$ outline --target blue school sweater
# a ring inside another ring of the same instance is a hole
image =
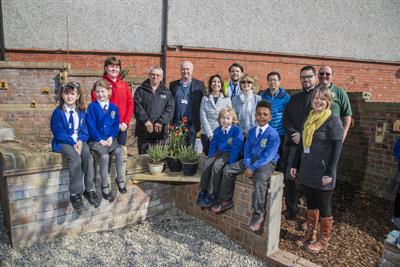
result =
[[[95,141],[98,142],[102,140],[107,140],[111,135],[115,139],[118,134],[119,130],[119,125],[120,121],[118,109],[116,105],[110,102],[108,104],[108,110],[105,114],[100,104],[96,101],[89,104],[87,112],[87,122],[89,134],[89,142]]]
[[[275,129],[269,126],[261,135],[260,137],[256,137],[256,131],[257,127],[254,127],[249,130],[247,138],[244,147],[244,157],[243,162],[246,168],[250,168],[253,172],[259,168],[271,162],[277,162],[279,158],[278,149],[279,149],[280,141],[279,135]]]
[[[53,138],[51,143],[53,152],[60,152],[63,144],[75,145],[77,143],[73,139],[70,134],[69,124],[66,118],[65,112],[59,107],[58,107],[53,111],[50,122],[50,127],[54,137]],[[89,136],[87,127],[86,122],[86,115],[84,111],[77,111],[79,119],[78,132],[78,136],[77,141],[87,142]]]
[[[214,156],[217,151],[224,152],[230,152],[230,156],[227,164],[232,164],[238,160],[242,149],[243,141],[243,135],[241,129],[236,125],[232,125],[229,131],[226,135],[222,132],[222,128],[221,126],[215,129],[213,133],[213,137],[211,141],[210,146],[208,157]]]
[[[283,88],[279,88],[277,94],[273,96],[271,94],[270,90],[268,89],[262,92],[260,95],[262,99],[268,101],[272,106],[272,112],[271,110],[272,117],[271,121],[269,123],[270,126],[276,129],[279,135],[281,136],[285,134],[285,130],[283,126],[283,121],[282,117],[286,107],[290,99],[289,95]]]

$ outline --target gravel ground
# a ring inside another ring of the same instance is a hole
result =
[[[3,216],[0,209],[0,266],[247,266],[266,266],[263,262],[249,254],[244,248],[230,240],[220,232],[202,222],[175,209],[173,209],[163,214],[152,218],[143,223],[108,232],[93,233],[66,237],[35,244],[29,247],[11,249],[3,223]]]

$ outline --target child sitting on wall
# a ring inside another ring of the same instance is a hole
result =
[[[124,182],[125,178],[123,160],[123,152],[116,139],[119,131],[119,112],[117,106],[109,101],[112,93],[112,88],[107,80],[100,80],[96,82],[94,89],[97,101],[91,103],[88,108],[87,117],[87,121],[89,133],[89,147],[100,157],[100,165],[99,163],[101,182],[102,194],[103,198],[111,202],[112,202],[114,198],[109,187],[108,176],[110,154],[114,155],[116,160],[116,170],[117,174],[116,181],[118,186],[119,192],[123,194],[127,192]]]
[[[242,149],[243,139],[243,135],[240,129],[236,124],[238,123],[237,117],[235,111],[230,107],[222,108],[218,115],[218,121],[220,126],[214,130],[207,159],[205,160],[200,183],[200,190],[196,204],[206,207],[210,207],[216,203],[219,194],[221,181],[222,171],[225,165],[234,163],[238,160]],[[212,194],[209,194],[208,190],[210,179],[212,180],[213,188]]]
[[[70,82],[63,86],[58,97],[58,106],[53,112],[51,118],[50,127],[54,137],[52,141],[52,151],[61,153],[63,157],[68,160],[69,177],[70,181],[69,189],[70,193],[70,200],[74,209],[79,211],[83,208],[82,195],[96,208],[100,205],[100,201],[94,189],[93,182],[93,160],[88,146],[86,142],[89,136],[86,121],[86,115],[83,107],[82,90],[79,83]],[[82,180],[84,181],[85,191],[84,190]]]
[[[271,119],[271,104],[263,99],[256,105],[256,118],[257,126],[250,129],[244,146],[244,159],[238,161],[225,167],[223,171],[223,175],[219,197],[219,203],[211,208],[214,212],[219,213],[235,206],[232,200],[234,191],[236,175],[244,173],[245,177],[252,179],[254,188],[252,198],[252,203],[253,213],[249,228],[253,231],[257,231],[260,229],[265,217],[265,198],[269,180],[275,168],[279,158],[278,151],[280,140],[278,132],[267,124]]]

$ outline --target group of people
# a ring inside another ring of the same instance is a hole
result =
[[[117,174],[116,181],[120,192],[125,193],[122,147],[126,145],[126,135],[133,113],[136,119],[135,132],[139,154],[145,154],[151,144],[167,142],[168,126],[181,124],[184,117],[188,145],[194,146],[197,134],[201,131],[201,141],[206,157],[201,176],[200,189],[196,203],[219,214],[234,206],[233,199],[236,175],[242,174],[253,181],[254,189],[252,197],[253,214],[248,228],[257,232],[264,222],[266,193],[271,175],[276,168],[284,173],[285,185],[286,219],[296,218],[298,195],[296,185],[300,183],[307,201],[307,232],[298,244],[316,253],[327,247],[332,227],[331,198],[336,182],[336,169],[342,146],[351,122],[351,107],[346,92],[332,83],[334,75],[332,67],[322,66],[318,73],[313,66],[305,66],[300,71],[300,80],[303,90],[291,97],[281,85],[281,74],[273,70],[266,76],[268,88],[257,93],[255,77],[245,73],[243,65],[235,62],[228,68],[230,79],[227,83],[217,74],[210,76],[207,88],[202,81],[193,77],[193,63],[184,60],[180,65],[181,78],[170,83],[168,89],[163,83],[163,70],[156,66],[150,67],[148,78],[136,89],[133,98],[128,84],[120,78],[121,63],[117,58],[112,57],[105,60],[103,78],[95,83],[92,93],[92,101],[86,113],[83,109],[80,84],[69,82],[60,92],[59,105],[53,113],[51,121],[53,151],[60,152],[68,159],[70,180],[70,199],[74,208],[82,209],[82,195],[96,208],[100,203],[93,186],[93,162],[90,149],[100,158],[100,170],[102,194],[103,198],[112,201],[114,197],[109,188],[109,155],[115,155]],[[317,223],[320,222],[320,232],[317,237]],[[81,181],[84,176],[84,187]]]
[[[127,192],[125,185],[125,173],[123,159],[123,148],[126,144],[128,127],[132,117],[134,106],[130,86],[120,77],[121,61],[114,57],[105,59],[103,77],[94,84],[91,94],[92,100],[86,111],[84,107],[83,90],[79,83],[69,82],[62,87],[58,96],[58,105],[51,116],[50,127],[53,134],[53,138],[51,143],[53,152],[59,152],[68,162],[70,185],[69,184],[70,201],[74,209],[80,211],[83,207],[82,195],[86,198],[90,204],[97,208],[100,204],[100,200],[97,194],[93,183],[94,175],[93,157],[90,151],[91,149],[99,159],[99,166],[101,181],[102,197],[111,202],[115,199],[109,185],[109,177],[110,155],[114,155],[117,175],[116,182],[119,192],[123,194]]]

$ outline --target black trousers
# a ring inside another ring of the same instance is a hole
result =
[[[333,190],[320,190],[312,188],[305,186],[303,186],[303,192],[305,196],[307,201],[308,209],[309,209],[313,210],[318,209],[321,217],[328,217],[332,216],[331,209],[331,203]]]
[[[287,209],[287,211],[293,213],[294,215],[297,211],[297,204],[299,196],[299,195],[296,189],[298,185],[295,183],[294,179],[290,174],[290,170],[292,163],[294,159],[295,153],[297,149],[297,146],[286,145],[286,149],[285,154],[285,158],[283,161],[285,166],[284,169],[284,182],[285,186],[284,188],[285,202]]]
[[[201,134],[201,141],[203,149],[204,154],[207,156],[208,156],[208,154],[210,146],[211,141],[209,139],[205,134]]]
[[[399,216],[400,218],[400,193],[397,193],[396,196],[394,204],[394,217],[398,218]]]
[[[165,143],[165,139],[149,139],[145,137],[138,137],[138,143],[137,141],[138,149],[138,153],[139,155],[146,154],[150,146],[150,145],[155,144],[163,144]]]

